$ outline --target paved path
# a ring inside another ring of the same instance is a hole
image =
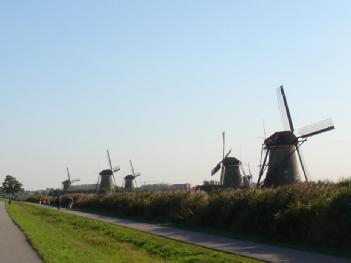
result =
[[[24,235],[13,222],[7,213],[3,202],[0,201],[0,263],[40,263],[42,262],[36,253],[29,244],[26,239]]]
[[[254,258],[269,262],[284,262],[315,263],[350,263],[351,260],[342,258],[295,250],[287,248],[283,248],[247,241],[243,241],[210,234],[178,229],[176,228],[132,221],[133,220],[121,219],[73,210],[61,209],[61,211],[80,216],[119,225],[146,232],[171,239],[221,251],[242,255],[248,257]]]

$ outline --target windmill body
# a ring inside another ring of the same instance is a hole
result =
[[[109,152],[107,149],[107,156],[110,169],[106,169],[101,171],[99,174],[98,180],[96,186],[96,191],[99,193],[113,192],[114,188],[114,183],[116,184],[115,180],[114,173],[120,170],[120,169],[118,166],[114,168],[112,168],[112,164]]]
[[[71,181],[70,172],[68,168],[66,168],[67,172],[67,175],[68,179],[62,182],[63,190],[65,192],[67,192],[72,184],[73,183],[81,180],[77,179],[72,179]]]
[[[135,177],[132,175],[128,175],[124,177],[124,188],[127,190],[133,190],[135,188],[134,185],[134,181]]]
[[[107,170],[103,170],[99,173],[100,177],[99,192],[112,192],[113,190],[113,183],[112,179],[113,171],[110,169],[105,169]]]
[[[131,160],[130,159],[131,170],[132,174],[130,174],[124,177],[124,189],[128,191],[135,189],[136,183],[136,177],[140,176],[142,174],[140,173],[136,173],[134,172],[134,168]]]
[[[230,188],[239,188],[242,182],[242,176],[240,167],[241,163],[241,161],[240,161],[234,157],[226,157],[222,162],[223,168],[221,174],[221,178],[223,178],[222,186]]]
[[[278,89],[278,102],[280,106],[280,111],[285,130],[276,132],[263,141],[262,152],[265,152],[263,162],[260,166],[259,178],[258,179],[257,186],[270,187],[275,187],[289,184],[300,180],[299,169],[299,163],[305,179],[308,182],[306,166],[303,161],[302,154],[300,147],[309,137],[334,129],[333,121],[330,119],[325,120],[305,127],[299,130],[299,136],[296,136],[294,132],[295,131],[283,86]],[[261,183],[261,178],[266,169],[267,170],[265,180]]]
[[[242,180],[241,165],[241,161],[234,157],[229,157],[231,150],[225,155],[224,156],[225,148],[225,132],[222,133],[223,141],[223,159],[212,169],[211,174],[212,176],[218,172],[221,168],[220,184],[228,188],[237,188],[241,186]]]
[[[266,148],[269,153],[269,161],[265,180],[263,186],[268,187],[272,187],[289,184],[300,180],[297,156],[296,155],[296,146],[298,139],[292,132],[288,131],[283,131],[275,133],[265,140],[264,144]]]
[[[63,191],[65,191],[66,192],[69,188],[71,185],[71,181],[70,180],[66,180],[62,182],[63,187]]]

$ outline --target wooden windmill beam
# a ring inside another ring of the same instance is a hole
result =
[[[261,166],[261,167],[258,180],[257,185],[258,188],[261,180],[261,178],[262,176],[264,171],[268,155],[269,151],[267,148],[265,155],[263,163]]]
[[[290,131],[293,132],[294,132],[294,129],[292,120],[290,112],[287,101],[286,96],[284,91],[283,86],[280,86],[280,88],[284,104],[288,120],[290,128]]]

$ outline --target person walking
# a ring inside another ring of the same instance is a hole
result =
[[[60,208],[60,204],[61,206],[60,201],[60,196],[58,195],[56,199],[56,204],[58,211]]]
[[[71,197],[69,197],[68,202],[68,208],[71,209],[72,209],[74,203],[74,199]]]

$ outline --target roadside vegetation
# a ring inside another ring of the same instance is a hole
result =
[[[262,189],[215,190],[209,193],[202,191],[177,192],[173,191],[151,191],[121,192],[103,195],[71,195],[75,202],[74,207],[83,210],[120,216],[136,218],[150,221],[174,223],[223,231],[237,235],[261,237],[269,240],[302,246],[310,246],[334,248],[346,251],[351,249],[351,182],[346,180],[339,183],[328,183],[324,182],[312,183],[299,183],[283,187]],[[30,196],[27,201],[37,202],[40,196]],[[63,195],[63,199],[68,197]]]
[[[45,208],[15,202],[7,206],[7,210],[13,219],[20,227],[24,232],[34,248],[38,251],[39,255],[48,263],[82,262],[102,262],[106,263],[111,262],[196,262],[261,262],[256,260],[234,255],[219,252],[163,238],[142,232],[72,215]]]

